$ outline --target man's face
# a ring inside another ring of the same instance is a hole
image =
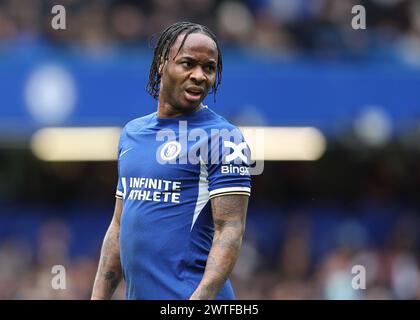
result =
[[[215,82],[218,53],[216,45],[214,41],[206,35],[199,33],[193,33],[188,36],[182,48],[178,53],[179,48],[185,35],[184,33],[180,35],[170,50],[168,60],[164,62],[161,72],[161,79],[160,94],[164,101],[180,111],[187,112],[196,108],[204,99]]]

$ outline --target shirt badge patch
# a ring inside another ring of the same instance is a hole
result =
[[[175,141],[169,141],[171,142],[167,142],[161,149],[160,155],[163,160],[165,161],[169,161],[174,159],[178,156],[181,151],[181,145],[179,142]]]

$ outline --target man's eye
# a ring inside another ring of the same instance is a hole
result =
[[[192,66],[192,63],[188,61],[184,61],[186,62],[182,62],[182,64],[183,66],[188,68]]]
[[[215,71],[215,67],[213,65],[209,65],[205,67],[205,70],[208,72],[214,72]]]

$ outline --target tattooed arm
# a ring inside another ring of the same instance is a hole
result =
[[[122,211],[122,200],[117,198],[113,218],[107,231],[102,246],[101,255],[92,293],[91,299],[94,300],[110,299],[122,278],[122,272],[120,260],[120,248],[119,243],[120,223],[120,219]]]
[[[190,298],[190,299],[207,300],[215,298],[229,276],[238,257],[244,231],[248,201],[248,196],[242,195],[224,195],[213,198],[211,201],[215,229],[213,241],[202,280]]]

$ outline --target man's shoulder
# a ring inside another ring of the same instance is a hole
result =
[[[153,113],[137,118],[134,119],[130,121],[124,126],[123,131],[130,132],[136,132],[142,129],[150,123],[154,116],[155,116],[156,112],[153,112]]]
[[[213,110],[209,108],[207,108],[208,119],[208,123],[207,121],[209,128],[214,129],[219,129],[219,130],[223,129],[230,130],[238,130],[238,127],[233,124],[225,118],[217,113]]]

